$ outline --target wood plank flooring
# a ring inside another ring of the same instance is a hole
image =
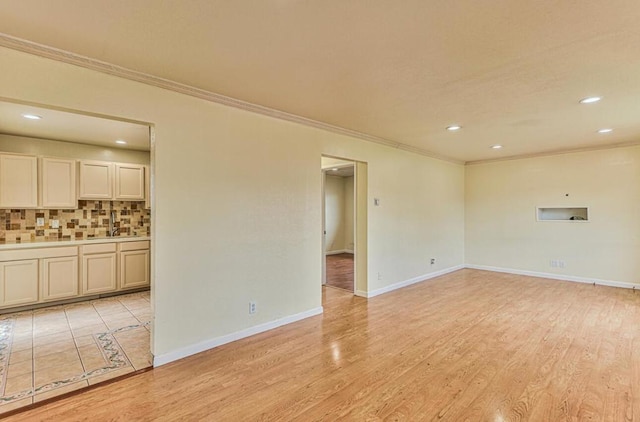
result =
[[[120,382],[97,388],[7,419],[13,421],[119,420],[190,421],[349,421],[390,420],[423,421],[640,421],[640,294],[630,290],[472,270],[463,270],[367,300],[336,289],[324,288],[324,314],[178,361]]]
[[[349,253],[340,253],[342,254],[326,255],[326,283],[328,286],[337,287],[352,292],[354,288],[354,255]]]

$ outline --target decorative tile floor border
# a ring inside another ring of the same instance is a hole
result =
[[[151,322],[146,322],[141,324],[132,325],[115,329],[100,333],[93,334],[94,339],[105,360],[109,364],[103,367],[84,372],[75,376],[61,380],[57,380],[43,385],[32,388],[7,396],[0,396],[0,406],[11,402],[63,387],[70,384],[114,371],[128,366],[134,369],[132,365],[113,336],[114,334],[142,327],[146,329]],[[4,392],[13,336],[13,328],[15,325],[15,318],[6,318],[0,320],[0,372],[2,375],[0,382],[0,391]]]
[[[12,342],[15,323],[15,318],[6,319],[0,320],[0,389],[3,393],[5,388]]]

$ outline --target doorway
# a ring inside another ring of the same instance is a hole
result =
[[[4,183],[20,184],[20,192],[34,192],[33,201],[9,208],[3,201],[0,216],[5,224],[1,232],[0,283],[7,294],[0,297],[0,415],[4,413],[150,367],[153,359],[150,341],[153,313],[150,296],[152,247],[151,242],[151,140],[154,129],[148,124],[5,99],[0,100],[0,161],[16,162],[10,171],[32,175],[32,179],[5,176]],[[96,191],[105,186],[106,192]]]
[[[321,160],[322,186],[322,285],[326,287],[341,289],[354,294],[365,295],[366,289],[366,164],[342,158],[323,156]]]

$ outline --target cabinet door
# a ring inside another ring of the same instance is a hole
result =
[[[34,303],[38,301],[38,259],[0,262],[0,306],[5,307]]]
[[[125,289],[149,286],[150,284],[150,279],[149,250],[137,250],[135,251],[126,251],[120,253],[120,288]]]
[[[43,301],[55,300],[78,296],[79,287],[78,278],[78,259],[76,255],[70,257],[48,258],[41,259],[40,264],[40,273],[41,297]]]
[[[72,160],[51,158],[41,158],[40,165],[40,177],[41,183],[40,188],[41,202],[41,206],[45,208],[64,209],[73,209],[77,208],[76,181],[76,161]]]
[[[80,161],[79,168],[79,199],[93,199],[97,200],[113,198],[113,177],[114,167],[112,163],[95,161]]]
[[[115,164],[115,198],[122,200],[143,200],[145,192],[144,175],[144,165],[126,164]]]
[[[27,156],[4,154],[0,154],[0,208],[37,208],[37,158],[34,156]]]
[[[84,255],[82,259],[82,294],[94,294],[116,290],[116,253],[104,253],[106,254]]]

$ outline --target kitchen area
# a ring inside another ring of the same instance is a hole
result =
[[[118,120],[5,101],[0,103],[0,417],[4,413],[151,367],[153,360],[150,350],[152,312],[150,299],[151,279],[151,194],[150,127],[142,123]]]

